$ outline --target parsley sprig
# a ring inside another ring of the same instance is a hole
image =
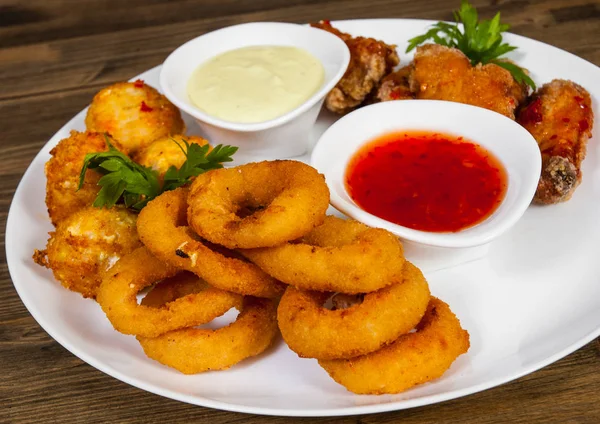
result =
[[[516,50],[517,46],[512,46],[507,43],[503,43],[502,33],[507,31],[511,26],[500,22],[500,13],[496,14],[491,20],[479,20],[477,10],[466,0],[462,0],[460,9],[454,13],[456,23],[437,22],[426,33],[409,40],[409,45],[406,51],[408,53],[419,45],[430,40],[437,44],[459,49],[470,59],[472,65],[493,63],[509,71],[518,84],[525,83],[535,90],[536,86],[532,79],[528,76],[524,69],[512,63],[499,58],[509,52]],[[459,29],[459,24],[463,24],[463,30]]]
[[[110,208],[121,201],[129,208],[139,211],[150,201],[165,191],[172,190],[190,183],[193,177],[197,176],[209,170],[223,168],[223,163],[232,161],[232,155],[237,151],[238,147],[217,145],[209,153],[209,145],[191,144],[183,140],[185,147],[173,140],[181,149],[186,157],[186,161],[179,169],[173,166],[168,169],[161,185],[158,172],[133,161],[127,156],[116,149],[106,137],[106,141],[109,151],[86,154],[80,175],[79,188],[83,186],[87,169],[93,169],[103,175],[97,183],[101,188],[92,206]]]
[[[185,149],[177,143],[185,155],[187,159],[179,169],[173,166],[168,169],[164,177],[163,191],[173,190],[189,183],[193,177],[197,176],[209,170],[223,168],[222,163],[233,161],[231,157],[239,148],[231,146],[216,145],[209,153],[209,145],[190,144],[184,139]]]

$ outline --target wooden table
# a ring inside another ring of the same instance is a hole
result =
[[[0,217],[3,236],[10,202],[20,178],[34,156],[54,132],[85,106],[100,88],[118,80],[125,80],[160,63],[179,44],[202,33],[232,24],[261,20],[304,22],[321,19],[378,18],[418,18],[451,20],[451,11],[460,2],[443,0],[325,0],[208,0],[194,2],[190,0],[90,0],[86,1],[68,0],[0,0]],[[3,245],[0,254],[0,422],[22,423],[29,422],[201,422],[338,423],[513,422],[596,422],[600,417],[600,344],[597,340],[554,364],[516,381],[488,391],[437,405],[396,412],[356,417],[312,419],[294,419],[245,415],[196,407],[157,396],[132,387],[98,371],[69,353],[43,331],[22,304],[11,283]],[[516,33],[547,42],[600,65],[600,3],[596,0],[479,0],[474,2],[482,15],[489,17],[498,10]]]

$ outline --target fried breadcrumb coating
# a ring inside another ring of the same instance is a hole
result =
[[[534,137],[538,143],[542,154],[542,173],[534,199],[535,203],[550,204],[561,202],[570,199],[582,178],[581,165],[586,153],[586,144],[592,133],[593,119],[590,94],[583,88],[574,82],[556,79],[542,87],[535,93],[531,97],[525,106],[519,111],[517,119]]]
[[[416,98],[410,87],[410,76],[413,71],[413,65],[409,65],[387,75],[382,81],[376,92],[375,99],[377,101],[406,100]]]
[[[316,28],[325,30],[341,38],[348,46],[351,56],[346,72],[340,81],[326,97],[325,104],[328,110],[341,114],[346,113],[361,105],[376,88],[383,77],[392,71],[395,66],[399,64],[399,59],[395,45],[388,45],[382,41],[371,38],[355,37],[340,31],[332,26],[329,21],[322,21],[310,25]]]
[[[88,298],[94,298],[104,272],[109,269],[123,256],[141,245],[137,234],[136,225],[137,215],[121,207],[114,207],[110,209],[87,207],[71,215],[59,223],[55,231],[50,233],[50,238],[44,251],[36,250],[33,256],[35,262],[52,270],[55,277],[62,285],[70,290],[78,292]]]
[[[85,120],[88,130],[108,133],[116,140],[119,148],[126,154],[133,154],[158,139],[173,134],[179,134],[184,132],[184,124],[179,110],[164,96],[152,87],[139,80],[135,82],[119,82],[103,89],[96,94],[90,106]]]
[[[427,44],[417,48],[413,63],[414,69],[410,75],[410,87],[418,99],[441,100],[452,101],[482,107],[502,114],[515,120],[515,111],[519,104],[524,101],[528,92],[527,86],[518,84],[514,79],[509,71],[495,64],[489,64],[472,66],[470,61],[460,50],[436,44]]]
[[[470,335],[461,325],[459,320],[446,303],[432,296],[422,321],[416,326],[416,331],[402,335],[394,342],[372,353],[348,359],[319,360],[319,363],[332,378],[351,392],[359,394],[387,394],[400,393],[413,387],[441,377],[458,357],[470,349]]]
[[[75,212],[93,203],[100,188],[97,184],[101,175],[93,170],[87,170],[83,186],[78,191],[79,178],[86,154],[107,151],[108,149],[106,140],[113,142],[111,138],[96,132],[83,132],[71,131],[70,136],[60,141],[58,145],[49,152],[52,156],[45,166],[46,182],[46,203],[51,221],[56,226],[60,222]]]

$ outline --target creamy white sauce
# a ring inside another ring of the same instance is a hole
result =
[[[241,123],[253,123],[266,121],[282,115],[298,107],[312,96],[322,85],[324,78],[324,70],[320,61],[307,51],[296,47],[282,46],[252,46],[225,52],[201,64],[193,73],[187,85],[188,95],[194,105],[208,114],[224,120]]]

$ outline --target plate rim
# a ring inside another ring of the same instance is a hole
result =
[[[16,239],[16,228],[13,222],[16,218],[15,205],[14,201],[24,189],[24,182],[30,174],[34,172],[33,163],[37,161],[51,141],[62,131],[73,127],[72,123],[88,110],[88,104],[56,131],[40,149],[34,157],[21,177],[10,203],[5,230],[5,250],[7,267],[14,287],[21,301],[32,316],[44,331],[65,349],[83,361],[102,372],[129,385],[153,394],[194,405],[226,411],[269,416],[306,417],[324,417],[379,413],[402,410],[444,402],[496,387],[532,373],[553,363],[572,353],[600,336],[600,325],[586,335],[561,350],[514,373],[464,388],[416,398],[375,404],[337,408],[317,409],[279,409],[272,407],[259,407],[226,402],[200,396],[189,395],[158,387],[153,384],[144,382],[134,377],[130,377],[92,357],[72,345],[56,330],[41,317],[41,313],[27,296],[23,295],[15,281],[13,268],[18,265],[18,259],[10,248]],[[378,18],[376,19],[352,19],[331,21],[336,24],[354,23],[359,24],[372,24],[380,21],[413,22],[428,26],[438,21],[423,19]],[[512,33],[507,33],[512,37],[540,44],[576,59],[596,72],[600,72],[600,67],[570,52],[538,40]],[[134,76],[132,80],[144,74],[153,73],[160,74],[161,63]]]

